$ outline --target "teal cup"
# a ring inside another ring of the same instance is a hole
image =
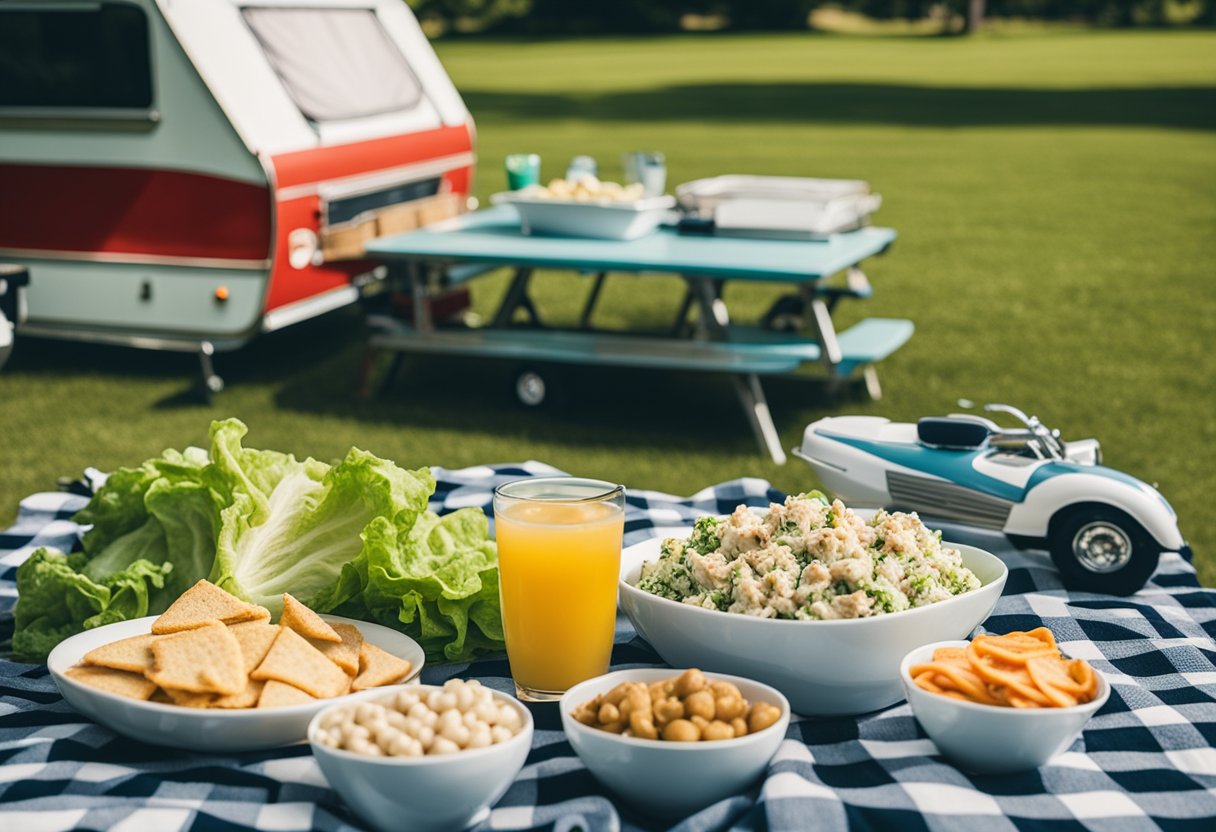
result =
[[[514,191],[540,183],[540,171],[541,159],[539,155],[534,153],[509,154],[505,160],[505,167],[508,189]]]

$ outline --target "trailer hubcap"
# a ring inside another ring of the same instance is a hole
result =
[[[544,379],[537,373],[529,371],[520,374],[516,382],[516,392],[519,399],[524,405],[531,407],[539,406],[544,400],[546,393],[546,387]]]
[[[1073,550],[1078,562],[1087,570],[1097,573],[1108,573],[1120,570],[1131,560],[1133,545],[1127,533],[1119,527],[1106,522],[1099,521],[1089,523],[1080,528],[1074,537]]]

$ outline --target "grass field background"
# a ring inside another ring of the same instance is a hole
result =
[[[801,376],[765,381],[783,443],[796,445],[807,422],[831,413],[874,413],[902,420],[949,412],[957,398],[1017,403],[1073,437],[1101,438],[1108,463],[1158,485],[1177,510],[1205,584],[1216,585],[1216,534],[1208,523],[1212,498],[1216,407],[1216,34],[1201,32],[1098,32],[1044,30],[968,39],[802,35],[684,37],[622,40],[441,42],[436,47],[477,120],[480,164],[476,191],[483,199],[503,186],[502,159],[508,152],[535,151],[545,158],[545,177],[560,175],[573,154],[596,155],[606,177],[618,176],[622,150],[661,149],[669,159],[670,183],[727,172],[866,178],[887,200],[876,220],[900,231],[895,248],[868,268],[876,295],[841,310],[842,325],[867,316],[910,317],[918,327],[911,343],[880,367],[886,398],[831,400],[822,385]],[[194,367],[187,357],[25,339],[0,377],[0,525],[12,521],[19,498],[91,466],[133,464],[170,446],[204,442],[210,418],[236,414],[251,425],[249,444],[333,459],[353,443],[406,464],[456,466],[536,458],[576,473],[684,494],[725,479],[758,475],[789,491],[812,486],[812,473],[797,459],[779,468],[760,455],[726,378],[594,369],[561,379],[562,407],[533,414],[519,411],[510,389],[513,365],[491,361],[410,359],[387,394],[371,403],[355,397],[364,336],[357,314],[341,313],[262,340],[217,362],[230,387],[209,407],[179,397]],[[609,283],[599,324],[644,325],[667,321],[678,303],[681,288],[670,280],[620,277]],[[572,320],[589,283],[568,275],[545,275],[538,283],[542,309],[554,320]],[[779,291],[731,286],[726,297],[737,320],[759,316]],[[496,276],[475,285],[477,308],[490,310],[506,283]]]

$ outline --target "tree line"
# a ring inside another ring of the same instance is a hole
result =
[[[698,22],[710,28],[746,31],[806,30],[811,27],[811,12],[829,3],[818,0],[407,0],[421,19],[452,29],[534,34],[655,33],[678,31]],[[1079,22],[1112,27],[1216,24],[1216,0],[833,0],[830,5],[877,19],[963,19],[965,32],[977,29],[986,18],[1015,18]]]

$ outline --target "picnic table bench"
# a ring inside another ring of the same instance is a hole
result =
[[[882,395],[874,365],[896,351],[910,338],[914,328],[909,320],[870,318],[838,333],[831,315],[841,297],[868,298],[871,288],[859,265],[865,258],[885,252],[897,236],[890,228],[865,228],[816,241],[721,237],[681,233],[668,226],[639,239],[625,241],[524,235],[514,208],[499,206],[368,243],[367,254],[395,265],[412,298],[412,320],[373,316],[372,350],[495,357],[525,361],[594,366],[623,366],[729,374],[761,447],[779,464],[786,460],[760,382],[760,376],[789,373],[806,364],[821,363],[835,380],[861,370],[871,397]],[[614,273],[678,275],[687,283],[685,295],[667,333],[643,334],[594,328],[593,318],[607,275]],[[493,267],[512,267],[515,275],[486,327],[439,327],[430,315],[430,302],[438,294],[483,275]],[[791,286],[804,331],[780,331],[732,322],[722,291],[727,281],[768,282]],[[546,327],[528,290],[537,269],[567,270],[595,276],[575,328]],[[827,278],[847,272],[845,286],[826,285]]]

